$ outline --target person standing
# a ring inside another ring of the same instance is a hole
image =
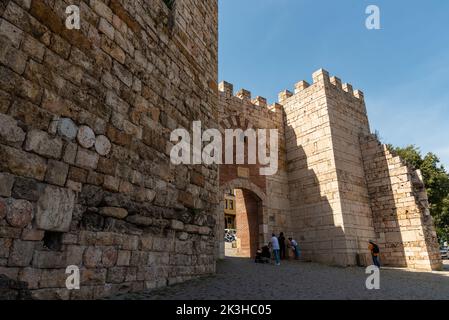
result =
[[[300,250],[298,242],[292,238],[289,238],[292,248],[295,258],[297,261],[300,257]]]
[[[271,241],[271,245],[273,252],[276,264],[278,267],[280,264],[280,247],[278,239],[274,233],[272,235]]]
[[[278,238],[280,250],[280,256],[281,260],[285,260],[286,258],[286,239],[283,232],[281,232],[279,238]]]
[[[379,248],[377,244],[370,240],[369,243],[369,247],[368,247],[371,252],[373,263],[376,267],[380,268],[381,266],[379,260],[379,256],[380,252]]]

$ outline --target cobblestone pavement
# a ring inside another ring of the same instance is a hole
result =
[[[115,299],[150,300],[244,300],[250,299],[265,300],[329,299],[449,299],[449,271],[428,273],[389,268],[381,269],[380,290],[367,290],[365,286],[366,277],[365,269],[356,267],[346,268],[331,267],[313,263],[297,262],[285,262],[280,266],[255,264],[252,260],[235,258],[228,258],[217,263],[217,275],[191,281],[155,291],[137,294],[129,294],[116,297]]]

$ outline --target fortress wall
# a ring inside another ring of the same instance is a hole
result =
[[[67,30],[64,25],[68,1],[6,0],[0,7],[0,273],[16,281],[26,282],[35,298],[98,298],[120,292],[140,290],[162,286],[215,272],[215,258],[213,230],[218,202],[218,170],[216,166],[172,166],[169,157],[171,131],[179,127],[190,128],[192,120],[200,120],[207,126],[216,126],[217,108],[218,30],[217,1],[182,0],[171,10],[160,0],[78,0],[81,12],[81,30]],[[81,290],[69,291],[65,288],[65,268],[69,265],[79,266],[81,271]]]
[[[368,187],[374,219],[374,226],[381,251],[381,263],[388,265],[406,267],[423,270],[437,270],[441,268],[441,261],[437,239],[433,221],[429,211],[429,205],[421,173],[407,165],[397,156],[391,153],[386,146],[381,144],[375,136],[370,135],[362,138],[362,149]]]
[[[314,83],[310,85],[304,81],[299,82],[295,88],[295,94],[285,91],[280,94],[280,103],[284,106],[285,114],[287,166],[287,172],[289,183],[289,192],[292,226],[303,251],[305,259],[332,264],[347,265],[347,245],[339,184],[334,151],[331,123],[328,106],[328,98],[326,94],[326,85],[323,78],[324,74],[319,72],[314,75]]]
[[[368,118],[362,92],[353,89],[352,84],[342,83],[338,77],[329,77],[328,72],[323,72],[323,79],[326,90],[327,101],[338,182],[342,208],[344,229],[347,243],[348,263],[352,265],[357,263],[368,265],[372,263],[368,247],[369,240],[375,237],[369,196],[365,178],[365,174],[360,143],[360,137],[370,133]],[[358,253],[359,261],[355,260]]]
[[[251,98],[251,93],[247,90],[243,89],[234,95],[233,85],[223,81],[219,86],[220,93],[219,98],[219,103],[220,125],[222,130],[229,128],[240,128],[244,130],[248,128],[269,130],[270,129],[278,129],[279,138],[278,167],[278,171],[275,175],[267,176],[261,176],[259,170],[261,166],[259,163],[255,165],[220,165],[220,185],[224,185],[229,182],[235,179],[243,179],[256,185],[261,188],[266,197],[264,208],[263,221],[260,222],[259,239],[260,244],[267,244],[270,238],[272,232],[284,232],[287,236],[292,234],[289,212],[288,187],[285,159],[285,147],[284,114],[283,110],[279,104],[268,105],[266,99],[262,97]],[[248,170],[250,176],[239,175],[239,168],[244,168]],[[269,136],[267,132],[267,142]]]

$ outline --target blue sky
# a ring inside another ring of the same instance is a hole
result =
[[[278,92],[284,89],[292,90],[295,83],[301,80],[311,81],[311,74],[321,67],[364,92],[372,130],[378,130],[383,142],[401,146],[412,144],[419,146],[423,152],[434,152],[440,157],[445,167],[449,169],[449,0],[416,1],[412,0],[264,0],[219,0],[220,42],[220,79],[233,83],[236,92],[240,87],[250,90],[254,94],[266,97],[270,103],[276,101]],[[381,30],[369,30],[365,28],[365,8],[372,3],[381,9]]]

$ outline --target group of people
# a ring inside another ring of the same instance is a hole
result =
[[[273,233],[270,241],[268,245],[258,250],[257,250],[255,262],[258,263],[269,263],[273,254],[274,259],[277,266],[279,266],[282,259],[283,260],[289,259],[293,256],[296,260],[300,258],[301,254],[300,248],[298,242],[291,237],[290,236],[287,240],[282,231],[278,237]]]
[[[257,263],[270,263],[273,254],[276,265],[279,267],[281,260],[290,259],[290,254],[292,254],[296,259],[300,259],[301,253],[298,242],[291,237],[286,239],[282,231],[278,237],[273,233],[269,244],[260,249],[257,250],[255,261]],[[370,250],[373,262],[374,265],[379,268],[381,267],[379,259],[380,252],[379,247],[374,241],[370,240],[368,248]]]

